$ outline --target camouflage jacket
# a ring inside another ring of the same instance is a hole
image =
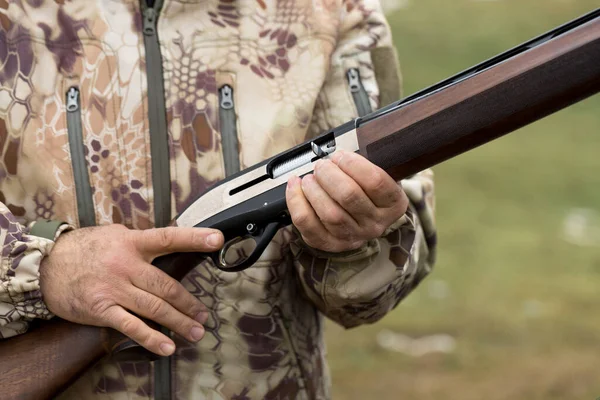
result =
[[[0,0],[0,338],[24,333],[33,318],[52,318],[39,292],[38,266],[64,228],[116,223],[136,229],[149,228],[176,215],[192,199],[235,170],[249,166],[399,97],[400,81],[389,28],[376,0],[155,0],[150,7],[144,0]],[[291,226],[280,231],[255,266],[241,273],[222,273],[207,262],[196,267],[183,284],[210,308],[206,337],[195,346],[177,337],[178,350],[172,358],[174,399],[320,399],[330,397],[323,336],[323,316],[346,327],[375,322],[398,304],[432,268],[434,254],[433,179],[429,170],[401,182],[412,203],[409,212],[377,239],[356,251],[340,254],[323,253],[305,245]],[[92,368],[65,393],[63,398],[92,399],[153,399],[153,365],[149,363],[102,363]],[[48,239],[34,232],[42,219],[67,222]],[[158,175],[165,172],[172,191],[164,193]],[[155,213],[157,203],[172,205],[170,215]],[[160,171],[157,163],[161,156],[171,166]]]

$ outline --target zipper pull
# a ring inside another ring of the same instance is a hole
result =
[[[230,85],[225,85],[221,87],[220,92],[221,96],[220,107],[227,110],[233,108],[234,106],[233,95],[233,90]]]
[[[157,14],[154,8],[148,7],[143,12],[143,31],[146,36],[151,36],[156,34],[156,30]]]
[[[360,88],[360,75],[358,69],[354,68],[352,68],[347,71],[347,77],[349,84],[350,90],[353,94],[359,92]]]
[[[67,95],[67,97],[66,108],[68,112],[76,112],[79,108],[79,91],[76,87],[72,87],[68,90]]]

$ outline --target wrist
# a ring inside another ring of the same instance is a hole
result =
[[[48,317],[52,317],[53,315],[51,310],[49,310],[47,302],[45,300],[45,279],[48,274],[48,269],[51,263],[50,258],[58,240],[62,235],[75,229],[75,227],[67,223],[61,221],[43,220],[39,220],[32,225],[29,234],[32,236],[41,237],[52,241],[53,243],[49,246],[47,251],[43,255],[39,265],[39,271],[38,275],[39,279],[39,291],[42,303],[50,313]]]

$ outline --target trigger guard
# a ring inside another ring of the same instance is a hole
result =
[[[240,272],[252,266],[260,257],[279,229],[283,226],[282,222],[270,222],[259,236],[254,238],[254,235],[247,235],[234,238],[226,243],[213,259],[218,269],[225,272]],[[230,265],[226,262],[225,257],[226,253],[233,245],[249,238],[255,239],[256,246],[251,254],[246,258],[240,262]]]

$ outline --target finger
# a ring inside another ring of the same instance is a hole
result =
[[[202,325],[188,316],[180,312],[164,300],[140,289],[134,289],[118,300],[122,306],[141,316],[149,319],[175,332],[190,341],[195,342],[199,341],[203,336],[205,331]]]
[[[131,282],[138,288],[166,301],[180,312],[201,323],[205,323],[208,317],[208,311],[205,305],[201,302],[187,290],[184,287],[181,283],[167,275],[166,273],[151,265],[142,264],[136,269],[136,273],[130,277]]]
[[[340,205],[335,202],[319,184],[314,176],[311,174],[305,176],[302,180],[302,190],[306,198],[325,227],[335,238],[347,241],[352,241],[360,238],[360,228],[357,223]]]
[[[150,257],[150,261],[154,258],[162,255],[179,252],[209,252],[217,250],[223,246],[223,234],[218,230],[203,228],[175,227],[167,227],[165,228],[156,228],[139,231],[130,231],[137,248],[148,261]]]
[[[341,243],[331,235],[323,225],[302,191],[301,180],[299,177],[292,177],[288,182],[286,193],[286,200],[288,209],[293,223],[301,234],[303,239],[309,246],[326,251],[334,252],[339,251],[343,248],[344,243]]]
[[[318,183],[333,200],[343,208],[363,227],[368,226],[377,216],[377,208],[359,185],[348,175],[335,164],[328,160],[320,160],[315,164],[314,175]]]
[[[404,193],[395,181],[382,169],[356,153],[344,151],[338,151],[331,156],[331,160],[357,183],[376,206],[380,208],[387,208],[395,206],[399,202],[408,202]]]
[[[106,311],[106,325],[114,329],[119,331],[133,340],[148,350],[159,355],[168,356],[172,354],[175,350],[175,345],[173,341],[165,335],[151,328],[140,319],[128,312],[120,306],[113,306]]]

